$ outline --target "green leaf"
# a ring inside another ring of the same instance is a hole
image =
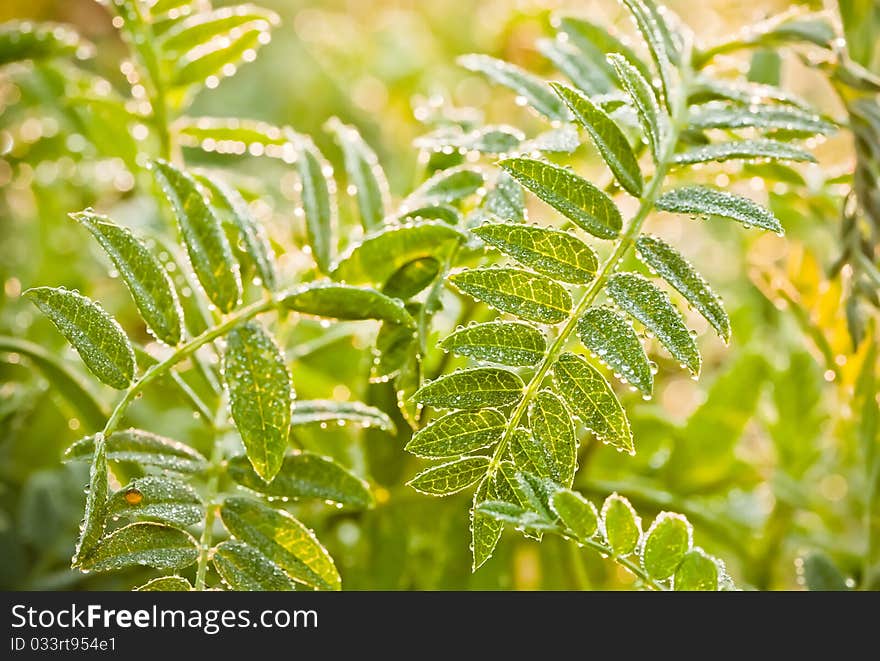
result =
[[[315,536],[313,532],[286,511],[272,508],[251,499],[231,496],[225,500],[220,512],[224,524],[234,536],[259,550],[262,554],[289,574],[294,580],[317,589],[340,590],[341,580],[332,558]]]
[[[488,322],[480,324],[474,324],[458,330],[445,338],[439,345],[443,350],[470,357],[476,360],[492,362],[512,366],[527,366],[537,364],[543,357],[546,347],[545,337],[530,325],[518,322]]]
[[[193,177],[164,161],[152,161],[152,171],[164,193],[175,216],[194,271],[210,300],[223,312],[229,312],[239,301],[242,293],[239,271],[220,221],[204,197]]]
[[[334,251],[335,204],[332,196],[335,191],[335,186],[329,174],[332,170],[320,152],[310,140],[298,137],[296,149],[297,156],[296,167],[301,188],[301,198],[305,223],[307,241],[319,270],[328,272]]]
[[[185,567],[194,563],[198,556],[198,548],[196,540],[189,534],[181,530],[160,524],[148,522],[139,522],[130,524],[115,531],[101,541],[100,546],[92,553],[80,561],[79,568],[88,571],[112,571],[140,565],[162,570],[171,570]]]
[[[203,47],[213,39],[228,36],[230,32],[246,29],[256,22],[264,24],[263,29],[268,30],[270,26],[277,26],[280,22],[278,15],[268,10],[249,4],[243,4],[238,6],[218,8],[212,11],[198,11],[175,23],[159,40],[162,53],[168,59],[181,55],[196,47]]]
[[[653,90],[647,80],[640,74],[638,70],[621,55],[613,53],[606,56],[613,66],[622,85],[634,104],[644,133],[656,161],[659,157],[663,147],[668,126],[668,117],[660,107]]]
[[[491,558],[501,536],[503,528],[503,523],[492,517],[479,511],[479,507],[482,503],[495,497],[494,480],[488,475],[476,488],[470,514],[470,523],[472,558],[472,571],[476,571]]]
[[[595,307],[587,311],[578,322],[577,331],[583,345],[588,349],[602,362],[608,365],[619,378],[639,389],[646,396],[651,396],[653,387],[653,376],[648,358],[642,345],[630,322],[618,312],[608,307]]]
[[[641,521],[628,500],[615,493],[608,497],[604,502],[601,513],[602,531],[615,555],[622,556],[628,555],[635,550],[641,537]]]
[[[180,305],[170,276],[161,264],[129,230],[113,223],[109,218],[87,210],[83,212],[70,214],[72,218],[88,229],[110,258],[128,288],[137,307],[148,327],[157,338],[173,347],[181,341],[182,325]]]
[[[76,410],[81,417],[86,429],[97,429],[102,428],[109,414],[104,405],[97,399],[83,376],[71,369],[61,357],[34,343],[22,339],[0,335],[0,352],[25,358],[30,365],[40,370],[44,378],[51,384],[52,388],[63,396]]]
[[[578,238],[567,232],[550,228],[512,223],[486,223],[471,231],[483,240],[528,267],[552,278],[566,282],[582,284],[590,281],[594,277],[597,266],[597,259],[591,248]]]
[[[618,235],[622,225],[622,218],[620,212],[609,197],[593,185],[569,170],[549,163],[528,158],[514,158],[501,161],[499,165],[519,182],[552,207],[577,224],[581,228],[599,238],[612,239]]]
[[[726,192],[700,186],[686,186],[667,192],[660,196],[655,205],[659,210],[692,215],[715,216],[737,221],[748,227],[756,227],[779,233],[783,231],[778,219],[768,210],[748,198]]]
[[[735,101],[747,106],[756,103],[764,103],[772,101],[800,108],[805,110],[809,107],[806,102],[790,93],[775,86],[743,81],[736,81],[722,80],[698,75],[691,87],[691,93],[688,100],[690,104],[697,104],[713,100],[726,100]]]
[[[380,327],[375,339],[375,351],[370,372],[370,379],[374,382],[383,382],[400,373],[413,353],[418,353],[417,333],[414,329],[391,323],[383,322]]]
[[[224,375],[229,394],[231,413],[250,461],[256,472],[267,482],[272,480],[280,469],[286,449],[291,417],[291,403],[294,395],[290,377],[286,367],[284,356],[271,337],[257,322],[249,322],[234,329],[226,336],[227,346],[224,356]]]
[[[143,591],[147,592],[156,591],[162,592],[189,591],[193,589],[188,580],[179,576],[163,576],[149,581],[145,584],[133,589],[136,591]]]
[[[427,221],[388,226],[352,245],[339,259],[330,272],[334,279],[351,284],[362,284],[385,285],[389,279],[403,267],[417,260],[430,257],[442,262],[452,247],[465,239],[465,235],[445,222],[433,222]]]
[[[251,23],[236,30],[230,31],[226,37],[210,41],[206,44],[198,44],[176,60],[174,70],[170,77],[170,83],[177,88],[205,82],[210,78],[220,79],[234,74],[241,63],[248,60],[246,52],[258,50],[263,43],[268,43],[271,26],[266,21]]]
[[[442,270],[442,265],[438,260],[432,257],[422,257],[411,261],[405,264],[389,277],[382,288],[382,293],[389,297],[407,300],[413,297],[426,288],[435,280]]]
[[[439,204],[420,207],[415,209],[403,211],[397,218],[401,221],[413,220],[422,225],[424,221],[430,221],[434,220],[441,221],[449,225],[457,225],[461,219],[459,212],[453,207],[445,204]]]
[[[510,455],[517,470],[535,475],[540,478],[557,479],[555,463],[549,452],[549,448],[541,443],[526,428],[517,428],[509,436],[509,446]]]
[[[577,465],[577,441],[570,414],[560,399],[550,390],[542,390],[535,397],[529,407],[529,424],[534,438],[538,445],[544,448],[550,459],[551,477],[557,482],[567,487],[572,485]]]
[[[652,0],[620,0],[631,13],[652,57],[654,63],[659,73],[665,99],[669,106],[671,102],[675,82],[673,78],[673,67],[669,59],[677,59],[677,54],[667,26]]]
[[[582,357],[566,352],[556,362],[553,367],[553,377],[556,388],[572,413],[581,419],[584,425],[602,441],[630,454],[634,454],[634,450],[630,426],[624,410],[610,386],[600,373]]]
[[[204,512],[203,503],[193,488],[183,482],[165,477],[149,476],[136,479],[110,496],[106,504],[106,515],[112,517],[123,517],[131,519],[156,520],[175,526],[184,527],[194,525],[202,520]]]
[[[588,132],[601,155],[617,180],[626,191],[635,197],[641,197],[643,186],[643,180],[636,157],[624,133],[608,115],[588,98],[576,90],[559,83],[551,83],[551,86],[571,110],[577,122]]]
[[[496,409],[484,409],[476,411],[456,411],[440,418],[415,433],[404,449],[418,456],[428,458],[443,458],[463,455],[475,450],[493,445],[500,440],[507,423],[506,418]]]
[[[376,428],[391,433],[395,433],[395,426],[392,420],[382,411],[374,407],[358,402],[344,402],[329,400],[298,400],[293,403],[291,422],[292,427],[320,424],[324,426],[328,423],[351,423],[359,425],[364,428]]]
[[[488,470],[490,459],[484,456],[475,456],[471,457],[463,457],[447,463],[434,466],[420,473],[406,483],[419,492],[427,495],[446,496],[459,492],[477,482]]]
[[[845,591],[850,590],[843,575],[830,558],[822,552],[811,552],[799,559],[798,571],[808,591]]]
[[[95,551],[104,533],[106,521],[106,512],[105,507],[109,489],[106,443],[102,432],[95,436],[94,454],[90,458],[89,481],[86,499],[84,517],[79,533],[72,562],[72,567],[81,567],[84,559]]]
[[[550,497],[559,487],[550,479],[537,476],[528,472],[516,471],[514,479],[514,489],[517,497],[524,508],[538,515],[539,519],[552,525],[554,517],[550,509]]]
[[[567,120],[569,116],[566,108],[552,92],[544,81],[516,66],[507,62],[489,56],[478,54],[470,54],[458,58],[458,64],[471,71],[481,73],[494,82],[512,90],[519,96],[526,99],[527,103],[540,113],[552,120]]]
[[[478,506],[478,513],[492,518],[500,522],[512,524],[522,531],[535,531],[539,532],[555,528],[553,522],[543,517],[540,513],[532,511],[506,501],[485,501]]]
[[[686,518],[679,514],[661,511],[648,530],[641,554],[642,564],[651,577],[658,580],[664,580],[672,576],[685,555],[690,549],[692,541],[692,529]]]
[[[590,94],[596,94],[607,92],[610,88],[610,79],[605,72],[597,69],[593,62],[586,58],[581,50],[571,45],[568,41],[558,37],[554,39],[539,39],[536,43],[537,50],[545,57],[578,88]]]
[[[755,128],[808,133],[813,134],[828,134],[835,131],[835,126],[816,115],[794,107],[777,106],[768,104],[752,105],[746,107],[717,103],[712,103],[701,106],[690,115],[689,123],[690,127],[702,130],[709,129],[722,129],[733,130],[747,128]]]
[[[544,131],[522,145],[521,150],[523,152],[530,153],[535,151],[543,153],[559,153],[572,154],[580,145],[580,141],[577,128],[571,124],[565,124],[560,127]]]
[[[566,319],[571,307],[571,298],[568,292],[559,284],[545,277],[514,268],[491,267],[466,270],[449,276],[448,280],[462,292],[503,312],[507,312],[526,320],[549,324],[556,324]]]
[[[145,466],[151,466],[181,473],[199,473],[207,467],[207,460],[198,452],[185,444],[142,430],[130,429],[123,431],[115,431],[106,441],[106,456],[109,461],[132,462]],[[95,450],[95,436],[89,436],[77,441],[66,450],[64,456],[64,460],[90,460]]]
[[[635,242],[638,253],[648,266],[671,285],[706,318],[724,341],[728,343],[730,336],[730,321],[721,301],[705,280],[683,256],[671,246],[656,236],[643,235]]]
[[[24,294],[51,320],[58,330],[77,351],[85,364],[102,382],[116,389],[126,389],[134,378],[135,366],[134,353],[129,340],[120,326],[99,304],[76,292],[61,288],[39,287],[27,290]]]
[[[485,154],[495,154],[508,153],[517,149],[525,137],[518,129],[504,125],[489,125],[479,127],[467,132],[458,127],[444,127],[416,139],[413,144],[418,149],[437,151],[442,152],[451,148],[457,150],[461,153],[474,151]]]
[[[637,68],[645,79],[649,80],[653,77],[647,64],[629,47],[609,32],[607,28],[578,18],[563,16],[559,22],[559,31],[567,36],[569,41],[577,46],[584,54],[597,79],[602,81],[595,90],[587,89],[582,90],[591,95],[595,93],[608,93],[615,87],[616,75],[613,68],[606,59],[607,53],[618,53],[624,56],[631,64]]]
[[[278,300],[281,306],[304,314],[348,320],[357,320],[374,319],[387,321],[410,328],[415,328],[415,322],[400,301],[388,297],[372,288],[358,287],[324,281],[319,281],[281,294]]]
[[[686,165],[716,161],[767,159],[789,161],[816,162],[815,158],[809,153],[788,144],[772,140],[743,140],[739,141],[714,143],[709,145],[694,147],[686,151],[677,153],[673,160],[676,165]]]
[[[325,128],[333,134],[342,150],[349,184],[354,190],[357,200],[363,227],[368,230],[381,225],[388,206],[389,190],[386,178],[375,153],[363,139],[358,131],[353,127],[342,123],[339,119],[334,117],[325,124]]]
[[[475,193],[484,185],[485,179],[482,171],[466,166],[458,166],[439,171],[408,196],[402,205],[405,210],[415,204],[427,206],[444,204],[458,201]]]
[[[291,591],[295,589],[293,583],[280,567],[250,545],[234,540],[227,540],[218,545],[213,551],[212,562],[225,584],[237,591]]]
[[[245,456],[237,456],[229,460],[229,474],[235,481],[249,489],[271,497],[299,499],[312,498],[327,500],[361,509],[372,507],[373,499],[368,484],[334,461],[308,452],[294,452],[285,457],[281,469],[272,481],[268,483],[255,473]]]
[[[719,569],[715,561],[698,547],[686,554],[675,571],[673,582],[675,591],[714,591],[718,589]]]
[[[201,116],[196,118],[183,116],[174,121],[173,129],[182,147],[198,148],[210,153],[241,155],[245,153],[258,154],[280,159],[293,160],[295,152],[287,134],[282,128],[260,121],[226,117],[213,117]]]
[[[13,20],[0,25],[0,66],[24,60],[42,60],[50,58],[65,57],[76,54],[89,55],[93,50],[90,44],[82,39],[76,31],[69,27],[54,23],[35,23],[31,21],[17,21]]]
[[[442,408],[477,409],[512,404],[521,398],[524,385],[520,377],[512,371],[495,368],[484,367],[457,371],[440,377],[422,386],[413,396],[414,400],[422,404]]]
[[[201,175],[197,179],[211,191],[213,205],[222,207],[230,214],[231,218],[243,241],[247,254],[253,262],[264,286],[271,291],[275,288],[277,280],[275,266],[268,240],[262,227],[252,214],[246,202],[238,191],[219,179]]]
[[[579,493],[568,489],[560,489],[554,493],[551,499],[551,508],[563,523],[574,535],[579,540],[588,540],[594,535],[598,527],[598,515],[594,505]]]
[[[525,217],[525,198],[522,188],[513,177],[503,171],[499,171],[494,187],[487,194],[484,204],[486,210],[501,218],[516,221],[522,221]]]
[[[701,359],[695,340],[690,334],[681,315],[670,300],[668,294],[658,288],[649,280],[635,273],[617,273],[608,280],[607,291],[610,297],[626,312],[641,323],[652,332],[674,357],[694,375],[699,374],[701,363]]]

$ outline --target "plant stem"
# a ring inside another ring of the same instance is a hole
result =
[[[674,154],[680,128],[684,121],[680,115],[686,112],[686,104],[682,101],[677,104],[677,111],[668,136],[663,153],[658,157],[655,172],[642,196],[639,207],[611,254],[605,261],[597,274],[566,320],[525,389],[523,395],[513,413],[502,437],[493,455],[489,470],[493,475],[500,465],[511,434],[525,413],[530,402],[542,385],[549,371],[564,348],[584,312],[589,308],[606,285],[608,279],[616,270],[638,237],[645,220],[653,209]]]
[[[668,591],[667,587],[661,584],[649,576],[642,567],[628,558],[616,555],[610,547],[598,541],[591,539],[575,539],[566,535],[562,536],[573,543],[588,547],[611,559],[628,570],[634,575],[646,586],[655,591]]]
[[[149,367],[140,378],[132,384],[114,408],[103,429],[103,436],[106,438],[116,430],[129,406],[143,390],[148,385],[193,353],[202,346],[222,336],[238,325],[247,321],[259,314],[269,311],[274,307],[275,301],[269,298],[241,308],[228,316],[219,324],[211,328],[177,348],[169,357]]]
[[[205,579],[213,538],[213,528],[216,515],[217,503],[216,504],[221,467],[223,459],[223,452],[220,432],[215,432],[213,448],[209,463],[209,479],[207,483],[205,497],[205,512],[204,525],[199,544],[199,552],[196,577],[194,586],[197,591],[205,590]],[[226,413],[226,404],[225,397],[221,397],[213,423],[215,430],[220,428]]]

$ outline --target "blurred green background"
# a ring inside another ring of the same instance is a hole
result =
[[[712,167],[697,175],[724,187],[728,182],[773,207],[789,231],[786,240],[659,216],[651,229],[675,241],[722,294],[732,319],[735,339],[729,347],[705,333],[700,341],[706,368],[697,383],[664,362],[653,402],[625,394],[640,452],[632,459],[605,447],[593,450],[575,484],[596,500],[615,490],[627,495],[646,516],[663,509],[682,511],[694,522],[698,543],[725,560],[738,585],[786,590],[798,587],[798,557],[815,551],[828,555],[847,577],[859,573],[865,551],[866,476],[859,433],[876,393],[859,393],[855,383],[865,364],[876,360],[870,340],[853,352],[842,314],[843,284],[825,275],[837,253],[838,217],[848,174],[855,163],[850,136],[845,131],[815,146],[820,163],[796,169],[800,178],[770,178],[757,166]],[[480,51],[511,61],[539,74],[551,75],[552,66],[535,51],[535,39],[550,34],[550,15],[565,11],[633,31],[615,2],[533,2],[526,0],[431,2],[358,1],[266,2],[283,20],[257,59],[213,90],[202,90],[188,114],[254,118],[309,133],[341,172],[340,155],[321,127],[330,115],[357,126],[377,151],[396,197],[409,192],[421,175],[412,141],[427,129],[414,118],[414,107],[437,94],[460,106],[476,106],[491,120],[532,130],[540,123],[511,96],[454,64],[458,55]],[[402,486],[419,464],[402,451],[404,441],[375,432],[330,431],[303,441],[352,465],[378,488],[380,506],[360,516],[304,510],[338,562],[346,588],[495,589],[624,588],[633,578],[598,558],[550,538],[540,544],[506,533],[497,557],[475,575],[470,574],[465,496],[433,501]],[[16,105],[16,83],[0,72],[0,141],[4,155],[23,140],[33,152],[0,159],[0,333],[29,339],[78,363],[54,330],[19,295],[26,287],[48,284],[77,288],[104,303],[127,328],[139,328],[135,310],[86,235],[66,219],[66,213],[92,204],[135,226],[151,223],[136,182],[115,159],[88,164],[77,155],[49,161],[39,158],[39,143],[57,136],[57,122],[30,124]],[[13,352],[5,352],[0,369],[0,588],[92,589],[129,587],[140,579],[138,572],[86,577],[66,569],[82,508],[85,473],[82,466],[59,467],[60,452],[85,431],[46,381]],[[289,166],[269,159],[222,156],[187,150],[187,164],[229,168],[254,197],[275,243],[288,247],[291,269],[298,255]],[[294,360],[293,372],[300,396],[379,399],[386,395],[365,383],[370,359],[357,332]],[[90,0],[6,0],[0,8],[0,21],[22,18],[70,23],[97,46],[93,69],[121,86],[120,60],[127,55],[104,7]],[[680,0],[668,3],[693,27],[703,44],[730,37],[734,31],[790,7],[790,3],[708,0],[698,3]],[[199,444],[207,442],[189,410],[171,394],[140,402],[133,416],[156,430]],[[780,83],[834,117],[843,110],[824,74],[783,49]],[[734,56],[726,65],[748,72],[750,60]],[[302,344],[318,331],[305,329],[287,345]],[[533,218],[549,212],[535,205]]]

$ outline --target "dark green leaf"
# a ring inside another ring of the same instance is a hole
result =
[[[543,357],[546,347],[545,338],[539,331],[527,324],[516,322],[488,322],[469,326],[460,329],[445,338],[440,344],[441,349],[478,360],[513,366],[525,366],[537,364]]]
[[[850,589],[844,577],[838,568],[828,556],[821,552],[812,552],[798,559],[799,573],[808,591],[846,591]]]
[[[226,337],[227,347],[224,356],[224,375],[230,398],[230,410],[250,461],[257,473],[269,483],[280,469],[285,453],[291,418],[292,386],[283,355],[273,340],[257,322],[249,322],[232,330]]]
[[[368,484],[334,461],[308,452],[295,452],[285,457],[281,469],[272,481],[267,483],[254,472],[246,456],[238,456],[229,460],[229,474],[236,481],[247,488],[271,497],[296,499],[315,498],[331,501],[358,508],[367,508],[373,506],[373,499]]]
[[[607,287],[608,294],[621,308],[651,331],[674,357],[678,360],[694,375],[699,374],[701,364],[701,360],[695,340],[690,334],[679,311],[674,306],[665,292],[659,289],[649,280],[635,273],[617,273],[609,279]]]
[[[95,435],[94,454],[90,458],[89,481],[86,499],[84,516],[79,533],[71,566],[82,567],[84,560],[94,552],[103,536],[106,522],[106,503],[109,490],[107,458],[106,444],[103,433]]]
[[[434,466],[420,473],[406,483],[419,492],[427,495],[444,496],[456,493],[470,486],[483,477],[488,469],[490,458],[482,456],[463,457],[447,463]]]
[[[578,238],[567,232],[550,228],[512,223],[486,223],[472,230],[479,237],[533,270],[561,281],[581,284],[591,281],[597,269],[597,259],[591,248]]]
[[[162,570],[178,569],[193,564],[198,556],[198,548],[196,540],[186,532],[157,523],[137,522],[126,526],[115,531],[103,539],[96,550],[80,561],[79,568],[88,571],[112,571],[139,565]]]
[[[634,453],[631,429],[626,414],[610,386],[600,373],[583,358],[570,353],[561,355],[553,367],[553,377],[557,390],[573,413],[601,440],[631,454]]]
[[[155,520],[181,527],[192,526],[203,519],[204,508],[201,500],[193,488],[182,482],[166,477],[149,476],[136,479],[110,496],[106,504],[106,515],[112,517],[123,517],[131,519]]]
[[[229,312],[239,301],[242,293],[238,266],[233,257],[231,248],[222,229],[220,221],[204,197],[195,180],[188,174],[168,163],[160,160],[152,162],[152,170],[166,197],[177,221],[194,271],[210,300],[223,312]]]
[[[457,371],[440,377],[422,386],[413,396],[414,401],[439,408],[477,409],[512,404],[521,398],[524,385],[519,376],[513,372],[502,369],[485,367]]]
[[[636,246],[639,254],[646,264],[671,285],[692,305],[705,317],[726,343],[730,339],[730,322],[722,303],[706,281],[683,256],[672,247],[657,237],[645,235],[637,239]]]
[[[113,223],[110,219],[87,210],[69,215],[88,229],[110,258],[131,293],[132,297],[148,327],[158,339],[173,346],[180,342],[182,330],[180,305],[170,276],[161,264],[129,230]]]
[[[382,289],[382,293],[389,297],[404,300],[410,299],[429,286],[437,277],[442,269],[441,263],[433,257],[422,257],[411,261],[405,264],[388,278]]]
[[[506,312],[527,320],[548,324],[555,324],[565,320],[571,308],[571,297],[562,286],[548,278],[519,269],[490,267],[485,268],[465,270],[449,276],[449,281],[461,291],[501,311]]]
[[[579,320],[577,330],[582,343],[602,362],[608,365],[622,379],[636,387],[646,396],[650,396],[653,388],[653,377],[648,359],[637,335],[630,322],[615,310],[607,307],[597,307],[589,309]]]
[[[599,238],[612,239],[618,235],[622,225],[620,212],[608,196],[590,183],[568,170],[543,161],[526,158],[515,158],[502,161],[498,164],[524,186],[586,231]]]
[[[99,304],[76,292],[60,288],[38,287],[23,292],[53,323],[59,331],[77,351],[85,364],[102,382],[117,389],[124,389],[130,384],[134,376],[135,366],[134,352],[128,339],[121,327]]]
[[[206,469],[207,460],[198,452],[185,444],[144,431],[135,429],[114,432],[106,441],[106,458],[111,461],[133,462],[145,466],[151,466],[182,473],[196,473]],[[65,460],[89,460],[95,450],[95,437],[90,436],[79,440],[67,449],[64,456]]]

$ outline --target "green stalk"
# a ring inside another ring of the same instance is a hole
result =
[[[205,516],[199,544],[199,552],[195,582],[194,586],[197,591],[205,590],[205,578],[213,540],[213,529],[216,516],[219,479],[224,457],[220,431],[215,431],[214,442],[208,470],[210,476],[207,483],[205,497]],[[213,424],[215,430],[220,430],[226,414],[226,404],[225,397],[221,397]]]

